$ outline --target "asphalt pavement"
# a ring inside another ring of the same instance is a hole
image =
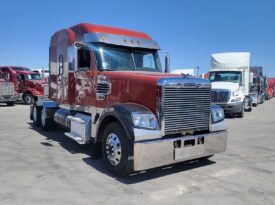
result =
[[[29,107],[25,105],[17,105],[11,108],[0,104],[0,204],[64,204],[68,205],[73,204],[113,204],[177,204],[208,205],[213,204],[222,205],[252,204],[267,205],[275,204],[275,99],[272,99],[253,109],[252,113],[245,113],[244,119],[234,118],[228,118],[229,131],[227,151],[216,155],[209,160],[202,162],[182,163],[138,173],[125,178],[116,178],[108,173],[101,160],[92,160],[89,155],[89,145],[80,145],[65,136],[62,131],[44,132],[40,129],[34,128],[29,118]]]

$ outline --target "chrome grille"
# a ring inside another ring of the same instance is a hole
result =
[[[230,95],[230,91],[226,89],[212,89],[211,92],[211,102],[216,103],[227,103],[229,101]]]
[[[44,96],[47,97],[49,96],[49,85],[50,84],[46,83],[42,85],[43,87]]]
[[[1,83],[0,86],[0,96],[13,96],[14,94],[14,87],[13,83]]]
[[[183,86],[179,87],[171,86],[165,86],[163,91],[164,99],[163,105],[164,107],[163,113],[164,131],[164,135],[186,132],[205,130],[209,130],[210,110],[210,87],[205,87]]]

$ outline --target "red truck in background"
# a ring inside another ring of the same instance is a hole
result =
[[[267,97],[269,100],[270,98],[275,97],[275,78],[270,78],[266,79],[268,80]]]
[[[0,103],[5,103],[9,106],[13,106],[14,105],[16,100],[17,100],[18,96],[17,92],[14,90],[14,86],[13,83],[9,82],[9,76],[7,74],[0,72]]]
[[[65,135],[80,144],[90,143],[93,158],[102,156],[104,164],[113,174],[121,176],[127,175],[133,172],[193,159],[204,159],[225,151],[227,140],[227,128],[222,107],[210,103],[211,85],[208,80],[193,78],[187,78],[181,75],[169,74],[169,59],[166,55],[165,68],[165,73],[163,72],[158,54],[159,46],[152,38],[145,33],[112,27],[89,24],[79,24],[72,27],[58,31],[52,36],[50,46],[50,56],[49,100],[37,100],[31,108],[30,116],[35,126],[41,126],[43,130],[50,130],[60,126],[65,129]]]
[[[31,69],[19,66],[1,66],[0,69],[1,72],[9,76],[9,81],[13,83],[15,91],[19,94],[19,99],[17,100],[23,100],[25,104],[33,104],[36,98],[45,96],[44,95],[44,87],[48,85],[46,83],[43,79],[42,81],[40,74],[33,72]]]

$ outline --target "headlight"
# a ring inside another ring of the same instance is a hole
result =
[[[132,117],[133,123],[135,127],[147,128],[148,129],[156,129],[157,125],[157,121],[154,115],[149,113],[142,113],[134,112],[133,114],[132,112]]]
[[[211,114],[213,123],[216,123],[220,121],[224,120],[224,110],[220,107],[216,105],[212,105],[211,108]]]
[[[234,98],[230,101],[233,102],[237,102],[241,101],[242,98],[241,97],[238,97]]]

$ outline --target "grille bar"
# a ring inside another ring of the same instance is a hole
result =
[[[1,83],[0,90],[0,96],[13,96],[14,94],[14,87],[13,83],[3,83],[2,85]]]
[[[175,87],[169,86],[164,86],[163,91],[163,119],[164,133],[165,135],[170,134],[180,133],[186,131],[194,131],[205,130],[209,129],[210,112],[210,108],[211,94],[210,87],[197,87],[179,86]]]
[[[211,102],[216,103],[227,103],[229,101],[230,97],[230,90],[224,89],[212,89],[211,92]]]

